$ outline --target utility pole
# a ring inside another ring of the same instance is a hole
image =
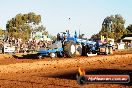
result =
[[[70,30],[71,18],[67,19],[69,20],[68,24],[69,22],[69,26],[68,30]]]
[[[79,24],[79,38],[80,36],[81,32],[80,34],[81,24]]]

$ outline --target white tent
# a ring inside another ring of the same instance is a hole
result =
[[[131,40],[132,42],[132,37],[126,37],[121,40]]]

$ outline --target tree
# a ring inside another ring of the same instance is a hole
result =
[[[8,35],[11,37],[18,38],[22,38],[23,41],[27,41],[29,39],[31,32],[34,27],[34,26],[39,25],[39,24],[41,21],[41,16],[39,15],[34,14],[36,13],[31,12],[27,14],[18,14],[13,18],[8,21],[6,25],[6,28],[8,32]]]
[[[4,33],[2,29],[0,29],[0,35],[1,37]]]
[[[79,38],[82,39],[83,38],[85,34],[79,34]]]
[[[36,27],[31,31],[37,32],[37,31],[41,32],[45,32],[46,31],[46,27],[45,27],[42,25]]]
[[[132,33],[132,24],[131,24],[126,28],[128,33]]]
[[[90,39],[91,40],[99,40],[100,36],[100,34],[98,32],[97,34],[93,34]]]
[[[51,40],[56,41],[57,40],[57,36],[55,36],[49,35],[51,36]]]
[[[95,35],[94,35],[90,38],[96,37],[98,38],[100,35],[106,36],[104,37],[108,38],[114,38],[116,42],[117,41],[123,36],[123,35],[127,33],[127,31],[124,26],[125,22],[125,21],[121,15],[119,14],[115,15],[107,16],[104,20],[102,24],[102,27],[100,32]]]

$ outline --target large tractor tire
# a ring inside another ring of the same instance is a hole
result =
[[[71,58],[75,56],[76,52],[76,47],[74,42],[72,41],[66,41],[64,44],[64,52],[65,56]]]
[[[76,44],[76,54],[77,56],[81,56],[82,54],[82,45],[80,44]]]

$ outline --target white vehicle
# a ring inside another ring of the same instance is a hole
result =
[[[4,44],[4,53],[15,53],[15,46],[10,46],[10,44]]]

